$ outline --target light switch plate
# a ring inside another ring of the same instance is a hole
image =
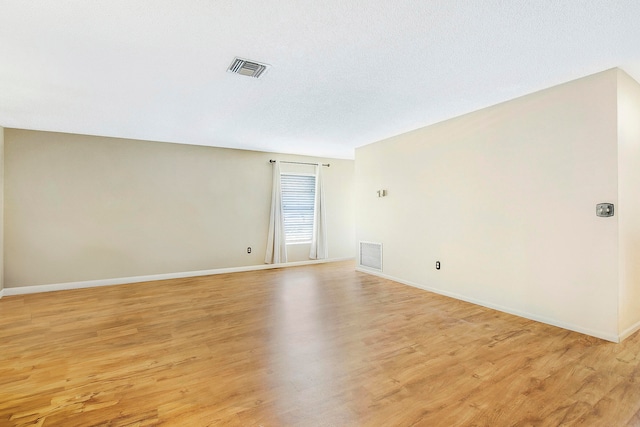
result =
[[[596,215],[600,217],[610,217],[614,215],[614,205],[610,203],[601,203],[596,205]]]

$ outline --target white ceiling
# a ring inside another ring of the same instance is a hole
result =
[[[618,66],[640,81],[640,0],[332,0],[314,1],[292,0],[263,1],[251,0],[2,0],[0,4],[0,126],[344,158],[353,158],[354,148],[563,82]],[[273,65],[261,80],[225,72],[236,55]]]

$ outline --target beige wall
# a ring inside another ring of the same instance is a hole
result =
[[[640,321],[640,85],[623,71],[618,71],[618,133],[619,147],[618,151],[619,199],[619,247],[620,295],[620,311],[619,326],[621,333],[632,330]]]
[[[4,128],[0,126],[0,292],[4,287],[4,224],[3,226],[4,218]]]
[[[356,150],[356,241],[383,242],[383,274],[417,286],[557,325],[614,340],[618,335],[617,240],[618,217],[596,218],[595,205],[600,202],[617,202],[617,168],[616,69],[604,72],[360,148]],[[377,189],[387,189],[388,197],[375,197]],[[442,270],[435,270],[435,261],[442,262]]]
[[[5,287],[13,287],[202,270],[263,264],[268,226],[271,191],[271,159],[330,162],[332,167],[325,169],[329,249],[330,258],[352,257],[355,253],[352,197],[353,161],[315,158],[247,151],[23,130],[5,129],[6,172]],[[308,260],[308,252],[298,251],[289,261]],[[252,247],[252,255],[246,252],[248,245]]]

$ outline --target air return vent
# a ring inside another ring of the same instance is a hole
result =
[[[260,78],[262,76],[269,66],[269,65],[256,62],[236,57],[229,67],[227,71],[229,72],[243,75],[256,78]]]
[[[360,243],[359,266],[367,268],[382,271],[382,243],[366,242],[361,241]]]

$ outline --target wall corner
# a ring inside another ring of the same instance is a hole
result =
[[[4,136],[5,132],[3,127],[0,127],[0,299],[3,295],[4,281]]]
[[[640,268],[637,264],[637,260],[640,255],[640,199],[636,196],[640,190],[640,123],[638,119],[640,115],[640,84],[631,77],[622,69],[616,69],[616,100],[618,175],[618,204],[617,208],[618,222],[618,330],[622,340],[640,329]]]

